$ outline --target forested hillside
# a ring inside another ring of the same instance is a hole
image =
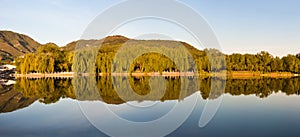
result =
[[[281,58],[272,56],[272,55],[265,51],[255,54],[237,54],[227,55],[215,49],[209,49],[199,50],[186,43],[177,41],[157,40],[135,40],[120,36],[111,36],[101,40],[83,40],[75,41],[61,48],[54,44],[46,44],[39,47],[36,53],[31,53],[27,54],[22,58],[17,58],[16,61],[17,68],[18,73],[26,74],[30,72],[47,73],[66,71],[76,71],[84,73],[92,72],[96,73],[127,72],[158,72],[169,71],[182,72],[187,71],[200,72],[219,72],[224,70],[231,71],[252,71],[265,73],[272,72],[283,72],[300,73],[300,54],[294,55],[288,55]],[[136,53],[141,53],[140,57],[134,58]],[[117,61],[115,58],[123,55]],[[182,51],[188,51],[189,55]],[[156,51],[149,53],[146,51]],[[122,55],[120,52],[127,53]],[[214,63],[213,67],[210,63]],[[74,49],[78,46],[77,50]],[[131,58],[133,62],[130,62]],[[99,50],[100,43],[101,45]]]

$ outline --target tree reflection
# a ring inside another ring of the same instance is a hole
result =
[[[45,103],[45,104],[57,102],[61,98],[70,98],[80,100],[100,100],[109,104],[121,104],[127,101],[139,101],[150,100],[154,101],[161,100],[159,101],[172,100],[181,100],[200,90],[200,93],[203,99],[215,99],[222,95],[223,93],[221,89],[225,86],[225,93],[236,96],[241,95],[255,95],[261,98],[265,98],[280,91],[288,95],[299,95],[300,87],[299,88],[300,78],[264,78],[242,79],[232,79],[210,78],[188,77],[163,77],[164,81],[166,84],[163,91],[164,93],[162,97],[157,97],[158,94],[150,94],[150,92],[161,90],[162,85],[160,81],[156,81],[150,82],[152,77],[78,77],[71,79],[18,79],[14,87],[15,90],[21,93],[26,97],[39,99],[39,101]],[[129,90],[131,88],[137,95],[146,96],[141,99],[134,98]],[[116,90],[116,88],[121,89],[122,95],[127,95],[126,100],[122,99]],[[118,85],[114,85],[113,81],[118,81]],[[129,81],[129,84],[124,84],[126,79]],[[211,87],[215,87],[212,92]]]
[[[280,91],[286,94],[287,95],[299,95],[300,85],[299,87],[300,78],[287,78],[289,79],[281,78],[259,78],[257,79],[227,79],[225,93],[228,93],[232,95],[250,95],[254,94],[259,97],[261,98],[265,98],[272,94],[272,93],[276,93]]]
[[[48,78],[44,79],[27,79],[23,78],[21,79],[17,79],[15,86],[15,90],[21,93],[25,96],[30,98],[33,97],[38,98],[40,102],[47,104],[57,102],[60,98],[64,98],[66,97],[75,99],[75,97],[72,84],[71,83],[71,79],[52,79]]]
[[[25,97],[23,94],[14,90],[14,85],[1,85],[0,83],[0,113],[3,113],[15,111],[15,110],[27,107],[28,106],[34,102],[37,98],[34,97],[34,98]]]

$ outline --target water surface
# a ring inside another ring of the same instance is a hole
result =
[[[164,77],[165,83],[160,83],[162,78],[138,77],[117,78],[111,77],[90,78],[76,79],[17,79],[15,84],[9,85],[0,85],[0,130],[1,136],[59,136],[63,137],[70,136],[107,136],[102,131],[97,129],[86,115],[85,110],[90,109],[95,110],[95,115],[100,119],[110,118],[103,114],[98,106],[104,105],[112,112],[123,119],[134,122],[146,122],[156,120],[166,115],[175,108],[177,104],[192,105],[194,104],[188,104],[192,99],[197,98],[195,106],[191,113],[184,122],[174,131],[166,136],[300,136],[299,130],[300,122],[300,103],[299,90],[300,78],[293,78],[285,79],[281,78],[230,79],[225,80],[220,79],[189,77]],[[203,128],[199,128],[199,120],[207,100],[215,100],[224,97],[219,108],[213,119]],[[117,119],[110,119],[109,122],[105,123],[107,127],[114,127],[113,131],[122,133],[123,128],[116,125]],[[168,129],[168,124],[177,120],[176,116],[165,124],[158,125],[160,129]],[[142,132],[139,136],[152,136],[156,134],[149,129]],[[220,88],[224,86],[225,91],[211,91],[212,86]],[[136,95],[143,97],[138,99],[133,96],[130,90],[134,91]],[[178,112],[178,117],[185,108],[181,108],[182,110]],[[133,135],[136,133],[129,133],[126,135]],[[119,92],[120,88],[122,93]]]

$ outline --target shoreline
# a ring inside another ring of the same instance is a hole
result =
[[[166,77],[169,76],[173,77],[184,76],[194,76],[215,77],[219,77],[240,78],[252,78],[259,77],[280,78],[287,78],[296,77],[300,76],[300,74],[296,74],[288,72],[277,72],[265,73],[257,72],[239,71],[235,71],[233,72],[229,72],[225,73],[219,72],[214,73],[204,72],[200,73],[190,72],[161,72],[163,73],[157,72],[152,72],[144,73],[140,72],[126,73],[100,73],[96,76],[132,76],[136,77],[147,76],[162,76]],[[58,73],[40,73],[20,74],[14,74],[15,78],[72,78],[79,75],[72,72],[62,72]],[[94,74],[83,73],[85,74],[81,74],[78,76],[90,76]]]

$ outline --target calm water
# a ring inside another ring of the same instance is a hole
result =
[[[300,136],[299,128],[300,126],[300,99],[299,95],[300,89],[300,78],[278,79],[220,79],[189,77],[174,78],[156,77],[84,77],[86,78],[63,79],[17,79],[15,83],[11,81],[2,82],[0,89],[0,136],[47,136],[51,137],[84,136],[91,137],[112,135],[129,136],[156,136],[160,135],[175,136],[260,136]],[[205,110],[205,106],[212,109],[208,109],[208,112],[215,112],[212,110],[217,110],[215,114],[208,114],[214,117],[203,127],[199,127],[199,120]]]

